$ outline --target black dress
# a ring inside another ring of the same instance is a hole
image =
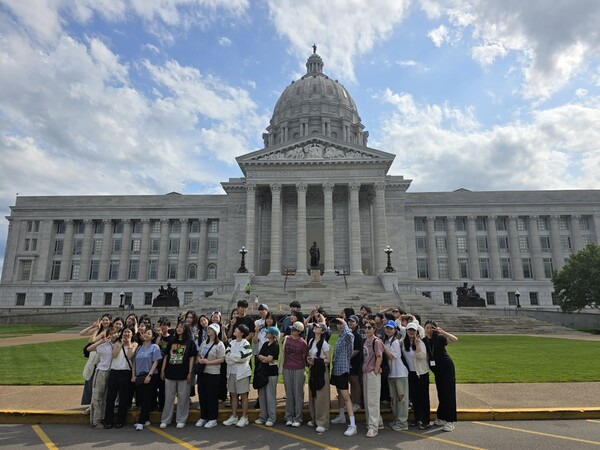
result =
[[[431,339],[426,337],[423,340],[427,350],[429,361],[434,361],[435,365],[430,364],[430,368],[434,374],[439,403],[437,411],[437,418],[449,422],[456,422],[457,418],[456,408],[456,390],[455,367],[453,362],[446,350],[447,340],[445,337],[435,333]]]

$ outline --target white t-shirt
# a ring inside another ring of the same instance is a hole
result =
[[[395,339],[392,341],[387,340],[385,343],[386,348],[394,357],[394,359],[387,358],[390,370],[388,378],[403,378],[408,377],[408,370],[402,361],[401,357],[402,355],[401,349],[402,341],[398,339]]]
[[[325,359],[324,358],[325,354],[330,351],[330,346],[327,341],[326,342],[323,338],[323,345],[318,357]],[[313,359],[317,357],[317,350],[318,352],[317,344],[313,342],[311,347],[310,348],[308,353],[308,357],[313,358]]]
[[[96,351],[100,358],[100,361],[97,366],[97,369],[103,371],[107,371],[111,369],[112,356],[112,352],[113,348],[110,342],[106,342],[99,345],[96,349]]]
[[[123,347],[122,347],[117,356],[113,358],[111,366],[112,371],[113,370],[131,370],[130,366],[127,361],[123,349],[124,348],[126,353],[129,351],[129,347]]]

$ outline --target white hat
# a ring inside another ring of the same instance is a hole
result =
[[[293,323],[292,328],[300,332],[303,332],[304,330],[304,326],[302,322],[298,321],[297,321]]]
[[[408,324],[406,328],[407,330],[412,329],[418,331],[418,327],[416,323],[412,322]]]
[[[208,327],[214,330],[217,335],[221,330],[219,325],[215,323],[211,323]]]

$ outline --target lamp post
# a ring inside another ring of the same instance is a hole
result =
[[[242,246],[239,252],[241,255],[241,264],[237,272],[238,273],[246,273],[249,271],[248,270],[245,265],[245,256],[248,252],[245,247],[246,246]]]
[[[388,244],[384,251],[387,255],[387,266],[384,271],[386,273],[392,273],[397,271],[392,267],[391,262],[391,255],[393,252],[393,250]]]
[[[521,308],[520,301],[520,295],[521,295],[519,291],[517,290],[515,293],[516,300],[517,304],[517,308]]]
[[[120,297],[120,303],[119,308],[122,309],[124,308],[123,301],[125,294],[122,290],[119,295]]]

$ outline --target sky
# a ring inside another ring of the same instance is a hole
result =
[[[508,0],[498,1],[457,0],[179,0],[0,0],[0,215],[8,216],[17,195],[162,194],[174,191],[186,194],[224,194],[219,183],[242,175],[233,158],[262,148],[262,137],[281,91],[306,72],[305,63],[314,42],[324,62],[324,72],[344,85],[355,99],[362,122],[370,134],[368,146],[397,155],[390,173],[414,180],[408,192],[479,190],[600,189],[600,3],[596,0]],[[0,218],[0,258],[4,253],[8,223]]]

